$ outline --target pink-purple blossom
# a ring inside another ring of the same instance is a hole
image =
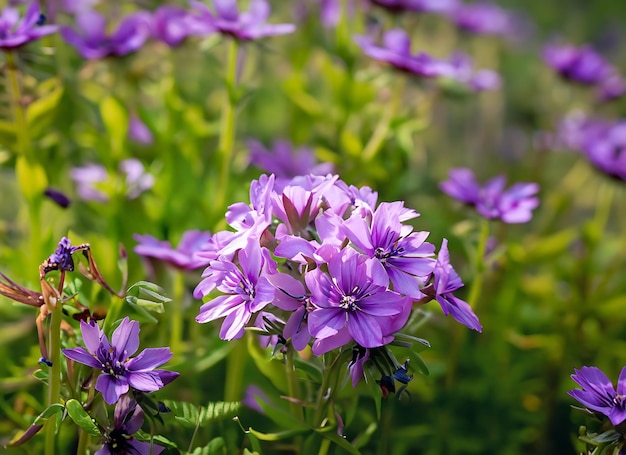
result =
[[[185,270],[193,270],[205,266],[209,263],[210,259],[196,254],[210,248],[211,233],[207,231],[191,230],[183,234],[177,247],[174,249],[169,241],[161,241],[150,235],[143,235],[135,234],[134,239],[140,243],[135,246],[134,250],[138,255],[163,261],[177,268]]]
[[[622,368],[618,381],[616,390],[609,378],[600,369],[596,367],[583,366],[580,370],[575,369],[571,377],[582,389],[575,389],[568,391],[568,394],[574,398],[590,410],[598,412],[608,417],[612,424],[616,426],[619,425],[626,420],[626,367]]]
[[[38,1],[32,1],[28,6],[24,15],[20,20],[20,14],[18,9],[9,5],[0,11],[0,49],[5,50],[9,50],[14,49],[45,36],[56,32],[59,28],[55,25],[44,25],[43,21],[46,17],[42,15],[40,6]]]
[[[94,321],[88,323],[81,321],[81,331],[85,348],[81,347],[62,350],[63,354],[69,359],[87,365],[101,372],[97,379],[95,389],[101,392],[105,401],[109,404],[113,404],[131,388],[144,392],[155,392],[176,378],[179,374],[171,371],[155,369],[170,360],[173,354],[168,347],[143,349],[136,357],[130,358],[139,349],[139,323],[126,317],[114,331],[110,343],[107,336]]]
[[[540,187],[535,183],[517,183],[505,190],[506,178],[502,176],[498,176],[481,185],[476,181],[473,171],[467,168],[454,168],[449,171],[449,179],[440,184],[441,190],[450,196],[469,205],[474,206],[480,215],[488,219],[499,219],[506,223],[527,223],[532,217],[532,212],[539,204],[539,200],[536,196]]]
[[[86,59],[98,59],[110,56],[123,56],[139,50],[152,34],[152,18],[149,12],[143,11],[138,11],[124,18],[112,34],[107,34],[107,18],[95,10],[87,10],[76,15],[76,28],[64,27],[60,30],[64,40],[76,49],[81,56]]]
[[[236,39],[244,41],[253,40],[269,36],[288,34],[295,32],[295,26],[291,24],[271,24],[267,22],[270,14],[270,4],[265,0],[251,0],[248,11],[240,12],[236,0],[213,0],[213,10],[200,1],[191,0],[191,6],[198,14],[195,19],[198,28],[202,30],[207,34],[216,32],[225,35],[231,36]]]

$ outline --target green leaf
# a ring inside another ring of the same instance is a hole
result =
[[[16,161],[16,169],[17,179],[22,193],[28,201],[33,201],[43,197],[43,193],[48,185],[48,181],[45,170],[39,163],[29,161],[23,156],[19,156]]]
[[[417,369],[423,374],[427,376],[430,374],[428,367],[422,358],[418,353],[411,349],[410,349],[407,354],[410,360],[412,367]]]
[[[100,106],[100,113],[107,133],[110,138],[111,146],[111,150],[115,158],[121,158],[128,130],[128,114],[124,106],[117,100],[113,97],[107,97],[102,102]]]
[[[44,94],[27,106],[26,112],[26,118],[29,130],[29,134],[31,138],[36,138],[42,136],[48,129],[53,122],[56,109],[60,103],[63,92],[63,86],[59,78],[52,78],[45,81],[41,82],[37,88],[37,92]]]
[[[165,400],[164,404],[171,409],[171,414],[175,420],[185,426],[192,427],[203,426],[210,422],[233,415],[240,408],[240,403],[236,402],[211,402],[205,407],[199,407],[189,403],[177,401]]]
[[[66,403],[65,407],[69,416],[77,425],[88,433],[93,436],[100,436],[101,433],[91,416],[85,411],[81,403],[74,399],[69,399]]]
[[[225,440],[221,437],[216,437],[209,442],[206,446],[202,447],[198,447],[191,452],[188,453],[191,455],[210,455],[219,454],[224,455],[227,453]]]
[[[260,346],[256,338],[252,336],[247,336],[247,342],[248,352],[254,361],[256,366],[263,375],[268,378],[277,389],[284,393],[287,393],[288,388],[284,363],[272,357],[268,357],[267,351]]]

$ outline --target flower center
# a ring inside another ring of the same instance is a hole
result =
[[[341,299],[339,306],[343,309],[347,310],[348,311],[354,311],[358,310],[358,307],[356,303],[356,299],[353,295],[349,295],[347,296],[343,296]]]

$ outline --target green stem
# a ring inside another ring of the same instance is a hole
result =
[[[49,360],[52,364],[49,370],[49,378],[47,404],[49,406],[60,402],[61,376],[61,369],[60,358],[61,342],[60,338],[62,315],[62,306],[61,302],[57,301],[51,310],[51,318],[49,330],[48,345]],[[50,418],[46,423],[46,434],[45,438],[46,446],[45,451],[46,455],[53,455],[57,453],[55,449],[56,431],[56,419]]]
[[[229,354],[227,359],[226,376],[224,393],[225,401],[232,402],[241,400],[242,392],[243,376],[246,359],[248,356],[245,339],[234,341],[235,345]],[[245,334],[246,338],[251,335]]]
[[[468,304],[475,310],[482,287],[485,267],[485,258],[486,246],[489,235],[489,221],[483,218],[481,221],[481,226],[480,235],[474,259],[474,276],[468,300]]]
[[[182,350],[183,315],[184,283],[184,275],[180,270],[175,270],[173,278],[173,295],[170,330],[170,348],[173,353],[180,354]]]
[[[124,300],[116,296],[112,296],[111,303],[108,309],[106,317],[104,321],[102,329],[104,333],[109,333],[113,324],[117,319],[120,313]]]
[[[76,453],[78,455],[86,455],[87,453],[87,448],[90,442],[90,437],[89,433],[81,429],[79,432],[79,439],[77,448]]]
[[[15,125],[16,125],[17,155],[22,155],[29,159],[29,162],[33,158],[30,154],[30,140],[28,134],[27,122],[25,110],[22,102],[16,57],[12,51],[6,52],[6,64],[8,76],[11,101],[13,109]]]
[[[289,397],[298,400],[300,397],[300,390],[294,362],[294,355],[295,349],[290,345],[285,356],[285,364]],[[304,422],[304,414],[303,407],[298,403],[290,401],[291,414],[297,419]]]
[[[393,92],[392,98],[387,104],[387,106],[376,127],[373,133],[362,152],[362,158],[364,162],[372,160],[380,150],[389,133],[391,122],[392,121],[400,103],[400,99],[404,91],[404,79],[400,79]]]
[[[221,160],[221,165],[215,205],[217,211],[224,208],[227,191],[227,184],[229,179],[234,150],[235,126],[236,83],[238,44],[237,40],[232,39],[228,50],[226,76],[225,78],[227,93],[227,97],[223,106],[221,117],[220,135],[218,145],[218,150]]]

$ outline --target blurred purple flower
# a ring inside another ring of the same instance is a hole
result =
[[[267,149],[258,140],[248,140],[248,146],[250,153],[250,162],[267,173],[274,174],[276,178],[281,180],[290,179],[297,176],[311,174],[322,176],[333,172],[334,166],[330,163],[318,163],[314,153],[310,148],[302,147],[296,148],[289,142],[285,140],[278,140],[273,142],[271,149]]]
[[[611,177],[624,181],[626,181],[626,120],[619,120],[603,130],[598,130],[590,132],[585,139],[583,146],[583,152],[591,164],[599,170]]]
[[[38,39],[46,35],[52,34],[58,30],[57,25],[43,25],[45,17],[41,12],[40,6],[38,1],[33,1],[29,5],[22,19],[20,21],[20,14],[18,9],[11,6],[6,7],[0,11],[0,49],[9,50],[16,48]]]
[[[422,291],[423,293],[438,301],[445,315],[451,314],[455,320],[476,331],[482,332],[482,327],[477,317],[468,303],[452,295],[453,292],[464,286],[461,279],[450,263],[447,239],[443,239],[441,248],[437,256],[437,261],[434,268],[433,277],[433,283]]]
[[[575,373],[571,377],[582,389],[575,389],[568,391],[568,394],[591,410],[598,412],[608,417],[612,424],[615,426],[619,425],[626,420],[626,367],[622,368],[619,378],[616,391],[610,380],[601,370],[596,367],[583,366],[579,371],[575,369]]]
[[[527,223],[532,217],[532,212],[539,204],[539,199],[535,196],[540,187],[535,183],[518,183],[505,190],[506,180],[504,176],[495,177],[482,186],[476,182],[473,171],[467,168],[457,168],[449,170],[449,179],[440,184],[440,188],[443,192],[460,201],[475,207],[479,214],[488,219],[499,219],[506,223]]]
[[[626,95],[626,81],[621,75],[614,73],[610,75],[599,84],[597,97],[601,101],[608,101],[620,98]]]
[[[94,454],[97,455],[138,454],[160,454],[165,448],[161,446],[147,442],[140,441],[132,436],[140,429],[144,421],[144,413],[141,407],[137,405],[136,401],[127,394],[119,398],[114,411],[114,426],[108,430],[103,439],[104,446]]]
[[[46,6],[47,12],[52,18],[56,17],[58,13],[64,13],[74,15],[92,9],[100,0],[48,0]]]
[[[611,74],[613,70],[610,64],[599,54],[589,46],[576,47],[571,45],[558,45],[552,44],[545,47],[543,54],[544,61],[564,78],[579,83],[589,85],[595,85],[601,83]]]
[[[471,4],[460,4],[454,10],[450,12],[449,16],[458,27],[463,30],[474,34],[495,35],[516,39],[524,32],[524,25],[519,17],[495,4],[488,2],[479,2]]]
[[[70,349],[63,349],[63,354],[68,358],[96,369],[102,372],[98,377],[95,388],[102,393],[104,399],[109,405],[117,402],[120,397],[128,392],[130,387],[143,392],[152,392],[160,389],[177,377],[179,373],[163,370],[155,370],[155,368],[169,361],[173,355],[169,348],[147,348],[134,358],[130,358],[137,350],[139,346],[139,323],[126,317],[115,330],[112,335],[111,342],[95,322],[86,323],[82,320],[80,324],[84,343],[87,349],[82,347]]]
[[[208,264],[211,261],[205,257],[198,256],[195,254],[208,248],[211,237],[210,232],[205,231],[191,230],[184,233],[177,248],[173,248],[170,242],[166,241],[161,241],[154,237],[149,235],[140,235],[136,234],[132,237],[140,243],[135,246],[134,250],[138,255],[160,260],[180,269],[187,270],[193,270]]]
[[[436,78],[440,77],[451,79],[465,86],[474,91],[492,90],[500,87],[500,76],[492,70],[483,70],[475,72],[471,58],[462,53],[455,53],[447,60],[435,58],[423,52],[411,54],[411,44],[409,35],[402,29],[393,29],[384,33],[382,46],[377,46],[370,37],[359,35],[355,36],[354,40],[361,47],[365,54],[372,58],[389,64],[402,71],[426,78]]]
[[[220,338],[227,340],[243,337],[244,328],[253,314],[258,312],[274,300],[274,288],[262,272],[273,262],[267,249],[260,247],[257,239],[251,238],[245,248],[237,251],[237,264],[223,257],[210,263],[203,273],[203,279],[194,290],[194,297],[199,299],[208,296],[215,288],[222,293],[202,305],[196,321],[200,323],[208,322],[225,317],[220,333]]]
[[[154,176],[146,172],[143,164],[138,159],[130,158],[120,162],[119,167],[120,171],[126,175],[126,194],[129,199],[135,199],[138,197],[144,192],[152,188],[155,182]]]
[[[394,12],[411,11],[423,13],[450,14],[457,6],[460,0],[369,0],[374,4],[385,8]]]
[[[136,115],[134,114],[130,116],[128,128],[128,138],[133,141],[139,144],[144,145],[152,145],[154,141],[154,136],[152,132],[144,122]]]
[[[203,2],[192,0],[191,5],[201,16],[195,16],[198,28],[203,29],[205,34],[216,32],[234,37],[236,39],[245,41],[257,39],[269,36],[293,33],[295,29],[294,24],[268,24],[267,20],[270,13],[270,4],[265,0],[251,0],[248,11],[240,13],[236,0],[212,0],[215,12],[211,11]]]
[[[84,201],[94,201],[104,203],[110,199],[107,194],[97,188],[97,185],[106,181],[108,177],[108,174],[104,166],[94,163],[90,163],[83,166],[75,167],[70,172],[71,177],[77,185],[77,190],[79,198]]]
[[[435,263],[434,256],[435,246],[425,241],[429,232],[412,232],[411,225],[403,225],[402,221],[419,216],[414,211],[406,209],[403,202],[381,203],[373,214],[364,219],[358,212],[354,214],[343,225],[348,237],[355,245],[359,249],[369,257],[377,259],[384,268],[393,284],[393,289],[398,293],[406,295],[414,299],[421,299],[423,295],[420,290],[420,285],[425,283],[425,278],[431,274]]]
[[[353,340],[361,346],[367,348],[383,346],[393,340],[393,334],[398,325],[398,319],[402,319],[401,324],[405,323],[409,314],[406,310],[409,299],[388,289],[389,278],[377,261],[359,253],[352,249],[344,249],[336,253],[328,262],[328,274],[318,268],[308,272],[305,276],[307,286],[311,292],[312,311],[308,314],[308,325],[311,335],[316,338],[312,350],[315,355],[320,355],[340,346],[347,344]]]
[[[80,12],[76,17],[77,31],[69,27],[63,27],[61,33],[65,41],[76,49],[83,58],[90,59],[98,59],[109,56],[123,56],[136,51],[141,48],[152,32],[152,18],[149,12],[143,11],[136,12],[124,18],[111,36],[107,35],[106,17],[94,10]]]
[[[71,203],[71,199],[67,195],[60,191],[49,187],[44,191],[44,195],[48,197],[58,205],[63,208],[68,208]]]
[[[205,29],[199,26],[197,18],[188,11],[177,6],[171,5],[163,5],[156,10],[153,17],[153,36],[169,45],[167,46],[174,47],[179,45],[188,37],[194,35],[201,35],[205,34]]]

